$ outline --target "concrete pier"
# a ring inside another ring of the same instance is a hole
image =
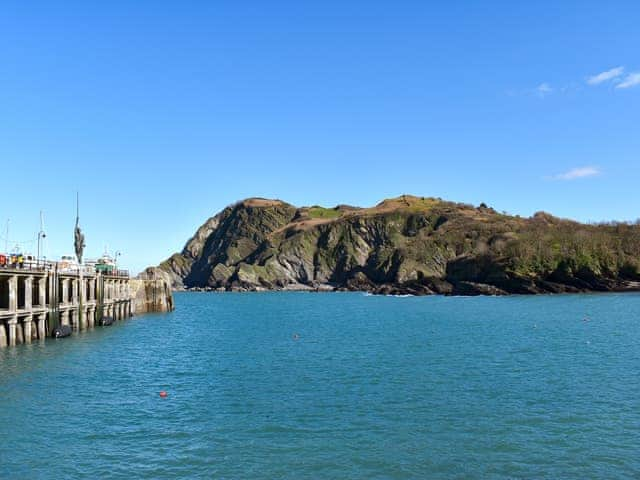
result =
[[[30,343],[35,340],[43,340],[50,335],[57,325],[69,325],[75,330],[93,329],[103,316],[113,316],[119,320],[130,317],[132,311],[128,275],[122,275],[97,273],[86,270],[81,275],[77,272],[61,272],[49,267],[21,269],[0,268],[0,348]]]

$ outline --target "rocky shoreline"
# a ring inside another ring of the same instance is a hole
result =
[[[482,204],[478,207],[431,198],[404,195],[368,208],[339,205],[333,208],[293,206],[283,201],[253,198],[231,205],[205,222],[181,251],[160,264],[157,270],[164,272],[172,288],[211,291],[329,291],[340,290],[399,295],[491,295],[631,291],[640,291],[640,223],[582,224],[540,212],[528,218],[506,215]]]
[[[423,296],[434,295],[457,296],[488,296],[560,294],[577,293],[616,292],[640,292],[640,282],[629,281],[617,282],[605,288],[579,287],[546,281],[538,281],[527,287],[513,291],[504,290],[493,285],[473,282],[459,282],[454,285],[447,282],[440,282],[436,284],[426,285],[417,283],[400,285],[387,284],[364,286],[339,286],[326,284],[318,285],[291,285],[281,288],[270,288],[255,286],[205,287],[184,287],[173,290],[181,292],[213,292],[217,293],[232,292],[283,292],[292,291],[315,292],[359,292],[377,295],[402,295]]]

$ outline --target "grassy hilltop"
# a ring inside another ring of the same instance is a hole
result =
[[[279,200],[251,198],[226,208],[203,224],[182,249],[159,266],[171,275],[175,287],[224,289],[229,290],[301,289],[309,288],[363,290],[379,293],[448,294],[488,294],[631,290],[640,290],[640,225],[617,224],[589,225],[562,219],[540,212],[529,218],[506,215],[484,205],[478,207],[431,198],[405,195],[386,200],[369,209],[342,205],[330,209],[317,206],[298,208]]]

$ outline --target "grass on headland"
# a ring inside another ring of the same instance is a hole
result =
[[[340,217],[342,214],[339,210],[317,206],[313,206],[308,209],[308,214],[310,218],[332,219]]]

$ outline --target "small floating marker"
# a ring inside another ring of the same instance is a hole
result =
[[[294,333],[293,336],[293,340],[298,340],[300,338],[299,335],[300,334]]]
[[[168,394],[165,390],[159,392],[159,396],[162,398],[166,398],[168,395]]]

